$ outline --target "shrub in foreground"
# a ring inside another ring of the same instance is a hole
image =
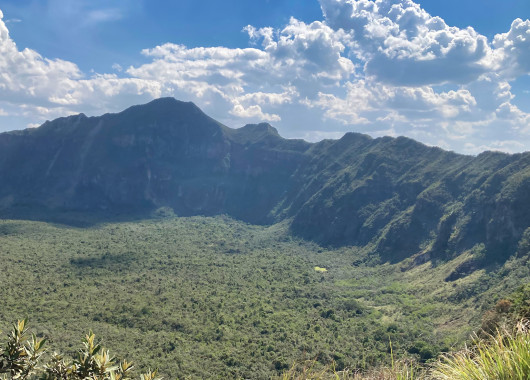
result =
[[[21,320],[14,324],[4,348],[0,348],[0,379],[12,379],[31,380],[39,378],[45,380],[59,379],[64,380],[123,380],[132,378],[133,364],[124,360],[118,363],[114,357],[96,341],[95,335],[91,332],[84,337],[83,346],[73,360],[68,361],[55,352],[47,362],[40,364],[40,359],[45,353],[45,339],[38,339],[34,333],[30,335],[27,326],[27,320]],[[140,380],[160,380],[157,376],[157,371],[151,371],[140,375]]]
[[[353,380],[417,380],[421,379],[442,380],[518,380],[530,379],[530,321],[522,320],[513,331],[505,328],[486,339],[475,338],[473,345],[457,352],[444,354],[433,364],[429,367],[406,361],[395,361],[392,354],[392,367],[378,369],[363,373],[347,371],[336,372],[333,366],[326,368],[317,368],[315,360],[294,366],[281,376],[282,380],[322,379]],[[38,339],[35,334],[29,334],[26,319],[15,323],[4,347],[0,348],[0,380],[32,380],[36,379],[49,380],[119,380],[132,379],[133,364],[124,360],[118,363],[114,357],[96,341],[95,335],[90,332],[84,338],[82,347],[78,352],[75,358],[69,361],[54,352],[44,364],[39,364],[45,355],[45,339]],[[161,380],[157,376],[157,371],[150,371],[140,376],[140,380]]]
[[[457,352],[443,355],[433,370],[433,378],[438,379],[487,380],[503,380],[530,379],[530,335],[528,329],[528,321],[519,323],[515,331],[499,330],[489,340],[476,340],[473,346]]]
[[[413,362],[402,361],[392,362],[392,368],[381,368],[366,372],[344,371],[336,372],[333,367],[317,369],[314,362],[299,366],[294,366],[282,376],[280,380],[325,380],[329,379],[340,380],[494,380],[530,380],[530,322],[523,320],[513,329],[508,328],[498,329],[495,334],[485,338],[475,337],[472,345],[459,351],[441,355],[438,360],[430,365],[420,365]]]

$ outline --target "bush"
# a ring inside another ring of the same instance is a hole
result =
[[[465,349],[455,353],[444,354],[433,370],[434,379],[447,380],[465,379],[472,380],[501,380],[524,379],[530,378],[530,335],[528,331],[528,322],[520,322],[515,332],[497,330],[496,334],[492,336],[487,340],[477,339],[473,347]]]
[[[54,353],[46,364],[39,365],[39,360],[45,352],[45,339],[38,339],[34,333],[30,336],[27,326],[27,320],[21,320],[14,324],[4,348],[0,349],[0,379],[13,379],[31,380],[39,378],[43,380],[54,380],[58,379],[65,380],[123,380],[132,378],[133,363],[123,360],[118,364],[113,356],[97,342],[94,334],[90,331],[83,340],[83,346],[79,351],[77,357],[70,361],[66,361],[61,355]],[[140,375],[140,380],[160,380],[156,370]]]
[[[513,328],[522,319],[530,319],[530,284],[527,284],[520,287],[507,299],[500,299],[497,303],[494,308],[486,312],[484,315],[481,328],[486,335],[492,335],[496,330],[505,328]]]

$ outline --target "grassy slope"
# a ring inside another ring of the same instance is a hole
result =
[[[396,355],[411,351],[427,357],[436,350],[461,342],[480,322],[479,315],[499,297],[510,293],[519,283],[530,280],[530,269],[519,259],[487,273],[481,270],[454,282],[443,282],[465,256],[433,268],[429,262],[415,268],[406,262],[373,266],[361,250],[346,248],[329,251],[314,244],[290,238],[285,225],[256,227],[222,217],[164,218],[163,219],[101,225],[82,229],[29,221],[0,220],[0,261],[3,265],[0,280],[0,320],[6,329],[6,323],[28,315],[34,329],[50,337],[52,346],[71,352],[86,331],[93,329],[118,356],[130,358],[145,367],[159,367],[167,377],[238,377],[266,378],[287,368],[296,360],[317,358],[322,364],[335,360],[338,366],[354,367],[371,366],[387,360],[388,340],[392,340]],[[325,273],[314,271],[316,266],[328,269]]]

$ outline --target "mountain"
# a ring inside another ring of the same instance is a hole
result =
[[[274,128],[266,124],[252,125],[236,130],[231,130],[207,116],[193,104],[167,98],[154,101],[146,105],[132,107],[120,113],[88,118],[82,114],[47,122],[39,128],[0,134],[0,204],[8,208],[23,206],[38,206],[53,210],[63,209],[136,211],[166,206],[172,207],[180,215],[227,213],[254,223],[269,223],[268,213],[280,199],[289,177],[303,159],[303,154],[311,144],[303,142],[282,139]]]
[[[181,102],[171,98],[162,98],[143,105],[131,107],[121,113],[90,117],[80,114],[47,122],[38,128],[0,134],[0,215],[15,215],[34,210],[44,215],[68,211],[97,211],[101,213],[149,213],[161,207],[169,207],[181,216],[226,214],[249,223],[271,224],[286,220],[293,234],[325,245],[336,246],[352,245],[362,247],[383,261],[398,262],[411,257],[412,264],[449,259],[464,252],[471,252],[471,256],[447,280],[456,279],[490,263],[501,261],[515,253],[520,242],[530,237],[530,153],[511,155],[487,151],[475,157],[462,155],[427,146],[407,138],[374,138],[356,133],[348,133],[340,140],[326,140],[316,143],[285,139],[269,124],[247,125],[238,129],[231,129],[210,118],[192,103]]]

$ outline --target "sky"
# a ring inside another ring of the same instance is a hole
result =
[[[317,141],[327,138],[339,138],[348,131],[365,133],[374,137],[403,135],[433,146],[468,154],[478,154],[486,149],[514,152],[530,151],[530,2],[525,0],[346,0],[44,0],[0,0],[0,131],[37,127],[47,120],[82,112],[90,116],[114,112],[164,96],[194,102],[209,115],[230,127],[237,128],[249,123],[269,122],[285,137]]]

